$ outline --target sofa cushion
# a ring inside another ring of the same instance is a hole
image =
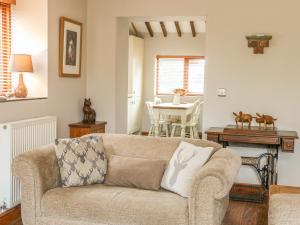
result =
[[[138,158],[128,157],[124,157],[112,155],[109,157],[108,168],[107,174],[105,178],[105,184],[114,186],[118,186],[139,188],[151,190],[160,190],[160,185],[165,168],[167,162],[162,160],[155,160]]]
[[[188,200],[170,192],[162,191],[153,191],[120,187],[100,185],[95,185],[78,187],[64,188],[56,188],[46,192],[42,199],[41,209],[42,211],[42,217],[54,217],[58,219],[63,219],[77,221],[82,221],[94,223],[116,225],[116,224],[139,225],[188,225]]]
[[[170,161],[168,166],[164,174],[161,184],[162,187],[170,191],[172,191],[184,197],[190,197],[190,195],[195,177],[199,172],[201,168],[207,161],[213,153],[213,147],[208,147],[204,148],[185,142],[181,142]]]
[[[214,142],[204,140],[196,139],[167,138],[161,137],[154,137],[134,135],[106,134],[90,134],[93,135],[98,135],[103,137],[105,152],[109,158],[110,155],[116,155],[128,157],[132,157],[152,159],[157,159],[161,160],[170,161],[171,158],[176,149],[182,141],[183,141],[202,147],[213,147],[215,151],[220,150],[222,146]]]
[[[300,195],[298,194],[275,194],[271,196],[269,204],[269,225],[300,225]]]
[[[89,137],[70,139],[57,139],[55,143],[56,145],[55,151],[58,160],[58,164],[60,169],[61,179],[62,185],[65,187],[77,186],[93,184],[98,184],[103,183],[107,168],[107,159],[104,150],[103,142],[102,137],[96,136],[89,136]]]

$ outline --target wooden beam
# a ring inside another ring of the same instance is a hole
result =
[[[139,35],[139,33],[136,28],[133,22],[131,22],[131,25],[135,35],[136,36],[138,37]]]
[[[167,32],[164,22],[161,21],[160,24],[164,37],[167,37]]]
[[[190,24],[192,32],[193,37],[196,37],[196,31],[194,21],[190,21]]]
[[[179,23],[178,21],[175,21],[175,24],[177,32],[179,37],[183,36],[182,35]]]
[[[152,38],[154,35],[150,22],[145,22],[145,24],[149,33],[149,34]]]

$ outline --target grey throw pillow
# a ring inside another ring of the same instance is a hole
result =
[[[55,143],[56,145],[56,154],[58,161],[61,176],[61,180],[63,187],[82,186],[86,185],[103,183],[107,170],[107,160],[104,149],[102,137],[92,136],[87,137],[72,139],[57,139]]]

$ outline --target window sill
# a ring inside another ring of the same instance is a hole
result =
[[[4,98],[6,97],[0,97],[0,103],[12,102],[25,101],[39,100],[48,99],[48,97],[32,97],[22,98],[10,97]]]

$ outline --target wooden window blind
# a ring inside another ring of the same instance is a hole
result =
[[[11,36],[12,32],[11,23],[12,19],[11,4],[0,2],[0,10],[1,14],[0,19],[0,95],[3,95],[9,92],[11,92],[11,74],[8,69],[9,62],[11,54],[11,41],[12,37]]]
[[[156,88],[156,95],[166,95],[173,94],[174,90],[179,88],[187,90],[187,95],[202,95],[204,92],[204,79],[205,61],[205,57],[201,56],[157,56],[157,65]]]

